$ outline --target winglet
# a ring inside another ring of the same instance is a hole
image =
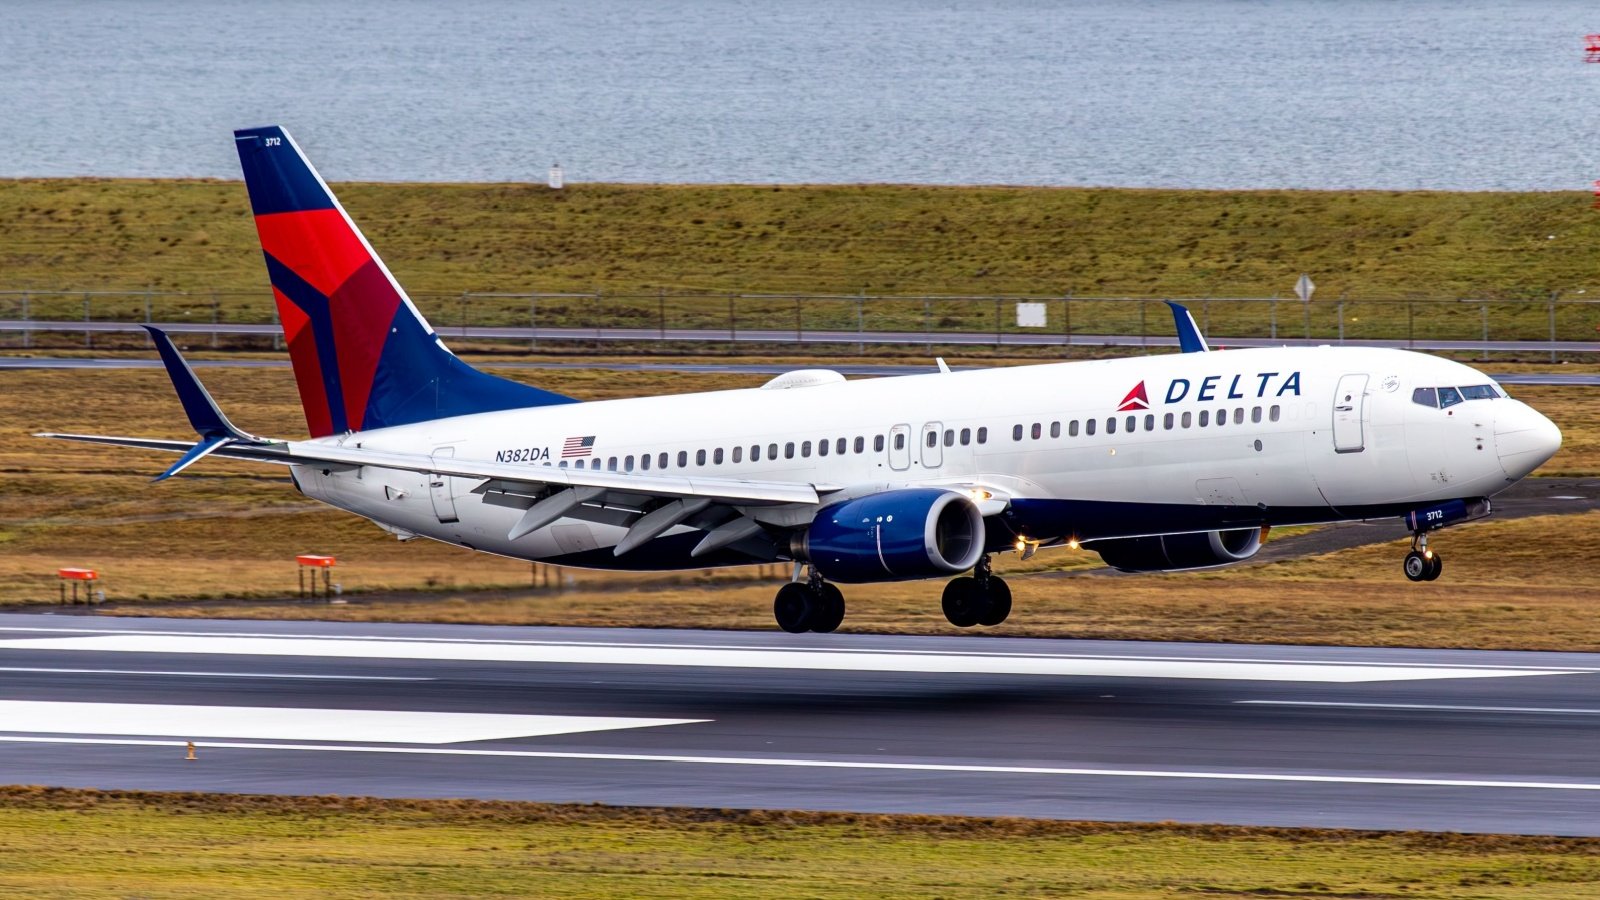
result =
[[[264,443],[261,439],[241,431],[231,424],[168,336],[158,328],[143,325],[155,344],[191,425],[202,439],[168,469],[152,480],[159,482],[172,477],[218,449],[235,442]]]
[[[1207,352],[1209,349],[1189,310],[1181,304],[1170,300],[1165,302],[1170,307],[1174,320],[1176,330],[1180,343],[1181,353]]]

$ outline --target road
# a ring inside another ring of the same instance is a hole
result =
[[[442,326],[435,329],[444,339],[476,339],[526,342],[551,341],[606,342],[686,342],[780,344],[969,345],[1025,347],[1075,346],[1092,347],[1178,347],[1177,337],[1123,334],[1067,334],[1044,332],[851,331],[847,330],[631,328],[609,327],[581,328],[513,326]],[[1430,351],[1552,353],[1600,353],[1600,341],[1387,339],[1377,340],[1362,339],[1349,345],[1412,349]],[[0,333],[64,332],[78,334],[142,333],[143,325],[135,322],[62,320],[0,319]],[[165,322],[152,324],[175,335],[277,336],[282,333],[279,325],[268,323]],[[1262,337],[1220,337],[1206,336],[1212,347],[1225,348],[1329,345],[1334,342],[1328,338]]]
[[[1600,655],[1102,642],[1015,639],[328,623],[282,623],[11,615],[0,618],[0,771],[17,783],[124,789],[487,798],[620,804],[1027,816],[1072,819],[1600,835]],[[198,760],[183,759],[186,740],[198,743]]]
[[[487,369],[570,370],[597,370],[627,372],[658,372],[671,373],[777,375],[800,368],[801,364],[708,363],[584,361],[525,361],[496,359],[478,363]],[[160,359],[69,357],[0,357],[0,370],[13,369],[160,369]],[[1503,384],[1600,386],[1600,374],[1522,373],[1503,373],[1490,376]],[[830,360],[818,363],[848,376],[890,376],[933,373],[938,370],[932,365],[837,363]],[[288,359],[242,359],[189,360],[194,368],[288,368]],[[958,371],[980,367],[959,365],[951,367]]]

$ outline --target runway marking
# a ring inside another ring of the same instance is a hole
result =
[[[9,667],[0,667],[0,672],[78,674],[113,674],[166,676],[314,680],[422,682],[438,680],[432,677],[386,676],[280,673],[169,671],[126,669],[53,668],[43,667]]]
[[[949,656],[951,651],[908,648],[872,648],[797,646],[792,644],[758,645],[732,643],[695,643],[580,641],[548,639],[477,638],[437,638],[378,635],[319,635],[278,632],[204,632],[165,630],[0,626],[0,632],[101,635],[106,636],[145,636],[257,638],[327,641],[355,640],[369,642],[475,644],[495,646],[537,646],[793,652],[824,654],[877,654],[919,656]],[[1041,653],[964,649],[955,655],[966,657],[1129,660],[1335,666],[1359,666],[1501,670],[1537,674],[1573,674],[1600,673],[1600,667],[1566,666],[1526,666],[1473,663],[1390,662],[1355,660],[1319,660],[1315,662],[1275,657],[1195,656],[1070,653]],[[13,645],[0,639],[0,650]]]
[[[549,751],[313,744],[269,744],[208,741],[198,746],[208,749],[338,752],[495,758],[515,758],[679,764],[985,774],[1174,779],[1251,782],[1274,782],[1517,789],[1600,792],[1600,783],[1584,782],[1331,775],[1300,773],[1266,773],[1027,766],[994,766],[947,763],[876,762],[848,760],[601,753]],[[20,737],[0,736],[0,742],[87,745],[175,747],[182,745],[172,741],[116,739]]]
[[[363,741],[385,743],[442,744],[696,723],[706,720],[464,713],[396,710],[326,709],[0,700],[0,731],[63,734],[124,735],[171,735],[184,738],[208,737],[286,740]]]
[[[234,637],[211,635],[105,634],[90,636],[0,640],[0,649],[191,654],[532,663],[920,673],[1155,678],[1330,683],[1345,683],[1572,674],[1570,669],[1481,669],[1465,667],[1391,665],[1331,665],[1303,662],[1274,662],[1063,656],[998,656],[958,653],[827,653],[806,649],[742,649],[427,641]]]
[[[1559,707],[1522,707],[1381,703],[1318,701],[1263,700],[1234,701],[1239,705],[1255,705],[1285,707],[1339,708],[1418,711],[1482,712],[1506,713],[1600,715],[1600,709],[1567,708]]]

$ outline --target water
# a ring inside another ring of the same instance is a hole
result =
[[[567,2],[345,0],[336,4],[267,0],[7,0],[0,8],[0,176],[238,176],[230,130],[272,122],[287,125],[331,180],[543,180],[550,162],[560,160],[570,182],[877,182],[1071,185],[1519,190],[1586,189],[1600,174],[1600,65],[1583,64],[1583,34],[1600,28],[1594,0],[1509,2],[1400,0],[1106,0],[923,2],[904,0],[590,0]]]

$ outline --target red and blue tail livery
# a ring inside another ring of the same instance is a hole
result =
[[[447,350],[285,129],[270,126],[235,131],[235,139],[272,288],[310,432],[315,437],[408,424],[461,415],[576,402],[571,398],[483,373],[465,364]]]

